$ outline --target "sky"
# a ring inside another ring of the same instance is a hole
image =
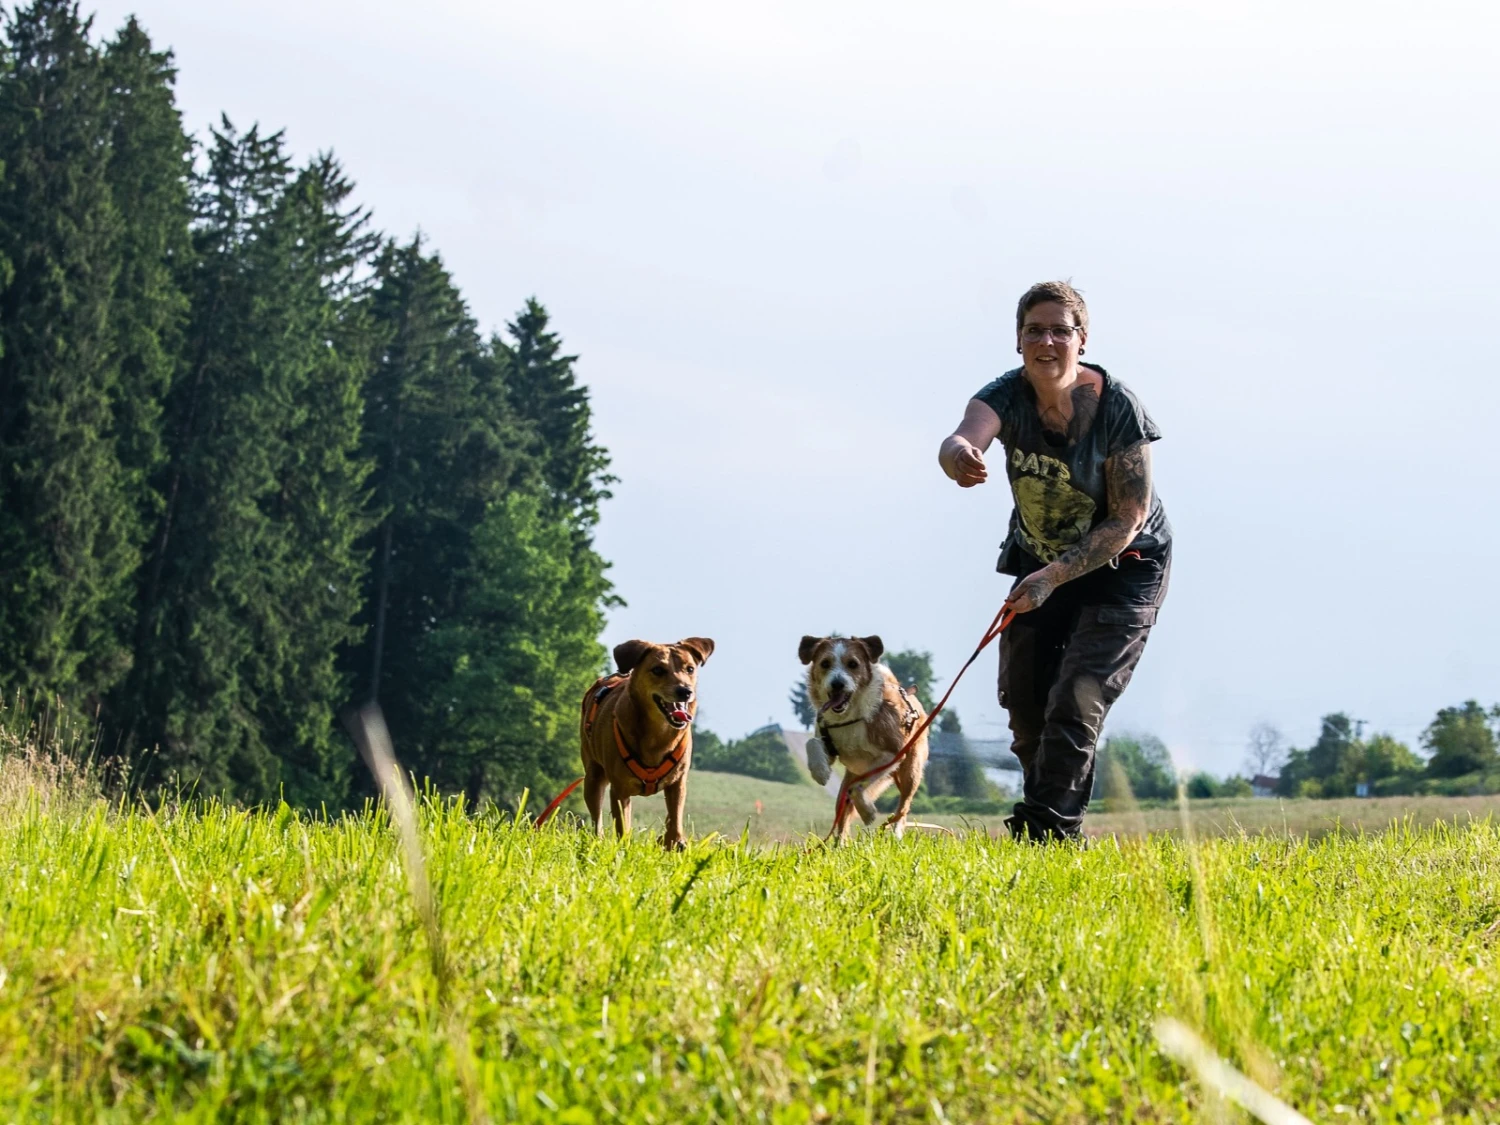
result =
[[[1006,593],[993,565],[1011,505],[1002,479],[961,491],[937,469],[936,450],[977,388],[1015,364],[1014,301],[1035,280],[1069,277],[1090,302],[1088,355],[1137,392],[1165,435],[1154,448],[1156,481],[1175,530],[1173,586],[1134,681],[1110,715],[1110,730],[1158,733],[1184,768],[1239,769],[1251,725],[1268,721],[1307,746],[1322,714],[1340,710],[1415,744],[1439,706],[1500,700],[1496,427],[1500,398],[1490,353],[1500,318],[1498,9],[1483,4],[1076,0],[1068,5],[842,2],[527,3],[112,0],[97,7],[100,32],[134,12],[158,44],[175,49],[185,121],[200,136],[224,112],[239,126],[283,127],[295,153],[336,152],[381,229],[403,239],[420,230],[451,269],[482,325],[497,330],[534,294],[547,306],[592,393],[597,432],[619,478],[597,538],[626,607],[611,614],[604,641],[711,636],[719,647],[701,675],[701,723],[727,736],[792,717],[787,702],[803,633],[880,634],[888,647],[928,649],[943,680],[962,664]],[[955,691],[954,704],[972,735],[1004,736],[989,653]]]

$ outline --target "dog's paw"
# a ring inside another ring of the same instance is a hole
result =
[[[824,785],[830,780],[832,762],[821,739],[813,737],[806,742],[806,754],[807,766],[812,777],[820,785]]]
[[[879,814],[862,789],[855,789],[852,798],[855,808],[866,826],[873,824]]]
[[[906,825],[906,821],[905,817],[898,817],[894,815],[886,821],[883,827],[890,830],[898,840],[904,837]]]

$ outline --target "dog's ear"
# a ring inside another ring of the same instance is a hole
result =
[[[685,648],[694,655],[696,662],[700,665],[706,662],[715,650],[715,644],[712,639],[697,637],[690,637],[677,642],[677,647]]]
[[[802,664],[810,664],[815,648],[822,638],[804,635],[800,642],[798,652],[799,659]]]
[[[878,661],[885,650],[882,639],[877,635],[855,639],[865,647],[872,662]]]
[[[648,651],[654,647],[651,643],[637,639],[633,639],[621,643],[613,649],[613,653],[619,673],[628,673],[640,662]]]

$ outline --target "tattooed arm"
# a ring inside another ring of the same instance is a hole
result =
[[[945,474],[963,487],[970,487],[987,481],[987,468],[982,454],[1000,433],[1000,419],[992,408],[977,399],[971,399],[967,404],[963,420],[954,433],[944,440],[939,451],[939,463]]]
[[[1058,586],[1101,567],[1127,548],[1144,526],[1149,514],[1152,492],[1149,442],[1142,440],[1107,459],[1105,465],[1108,515],[1077,544],[1046,566],[1021,581],[1006,602],[1016,612],[1024,613],[1039,607]]]

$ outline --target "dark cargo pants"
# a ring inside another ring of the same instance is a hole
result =
[[[1096,744],[1109,709],[1128,685],[1167,590],[1170,571],[1170,543],[1121,558],[1117,568],[1106,566],[1059,587],[1039,609],[1017,617],[1000,638],[999,700],[1008,711],[1013,750],[1024,769],[1023,797],[1006,823],[1014,836],[1042,840],[1079,836],[1094,782]]]

